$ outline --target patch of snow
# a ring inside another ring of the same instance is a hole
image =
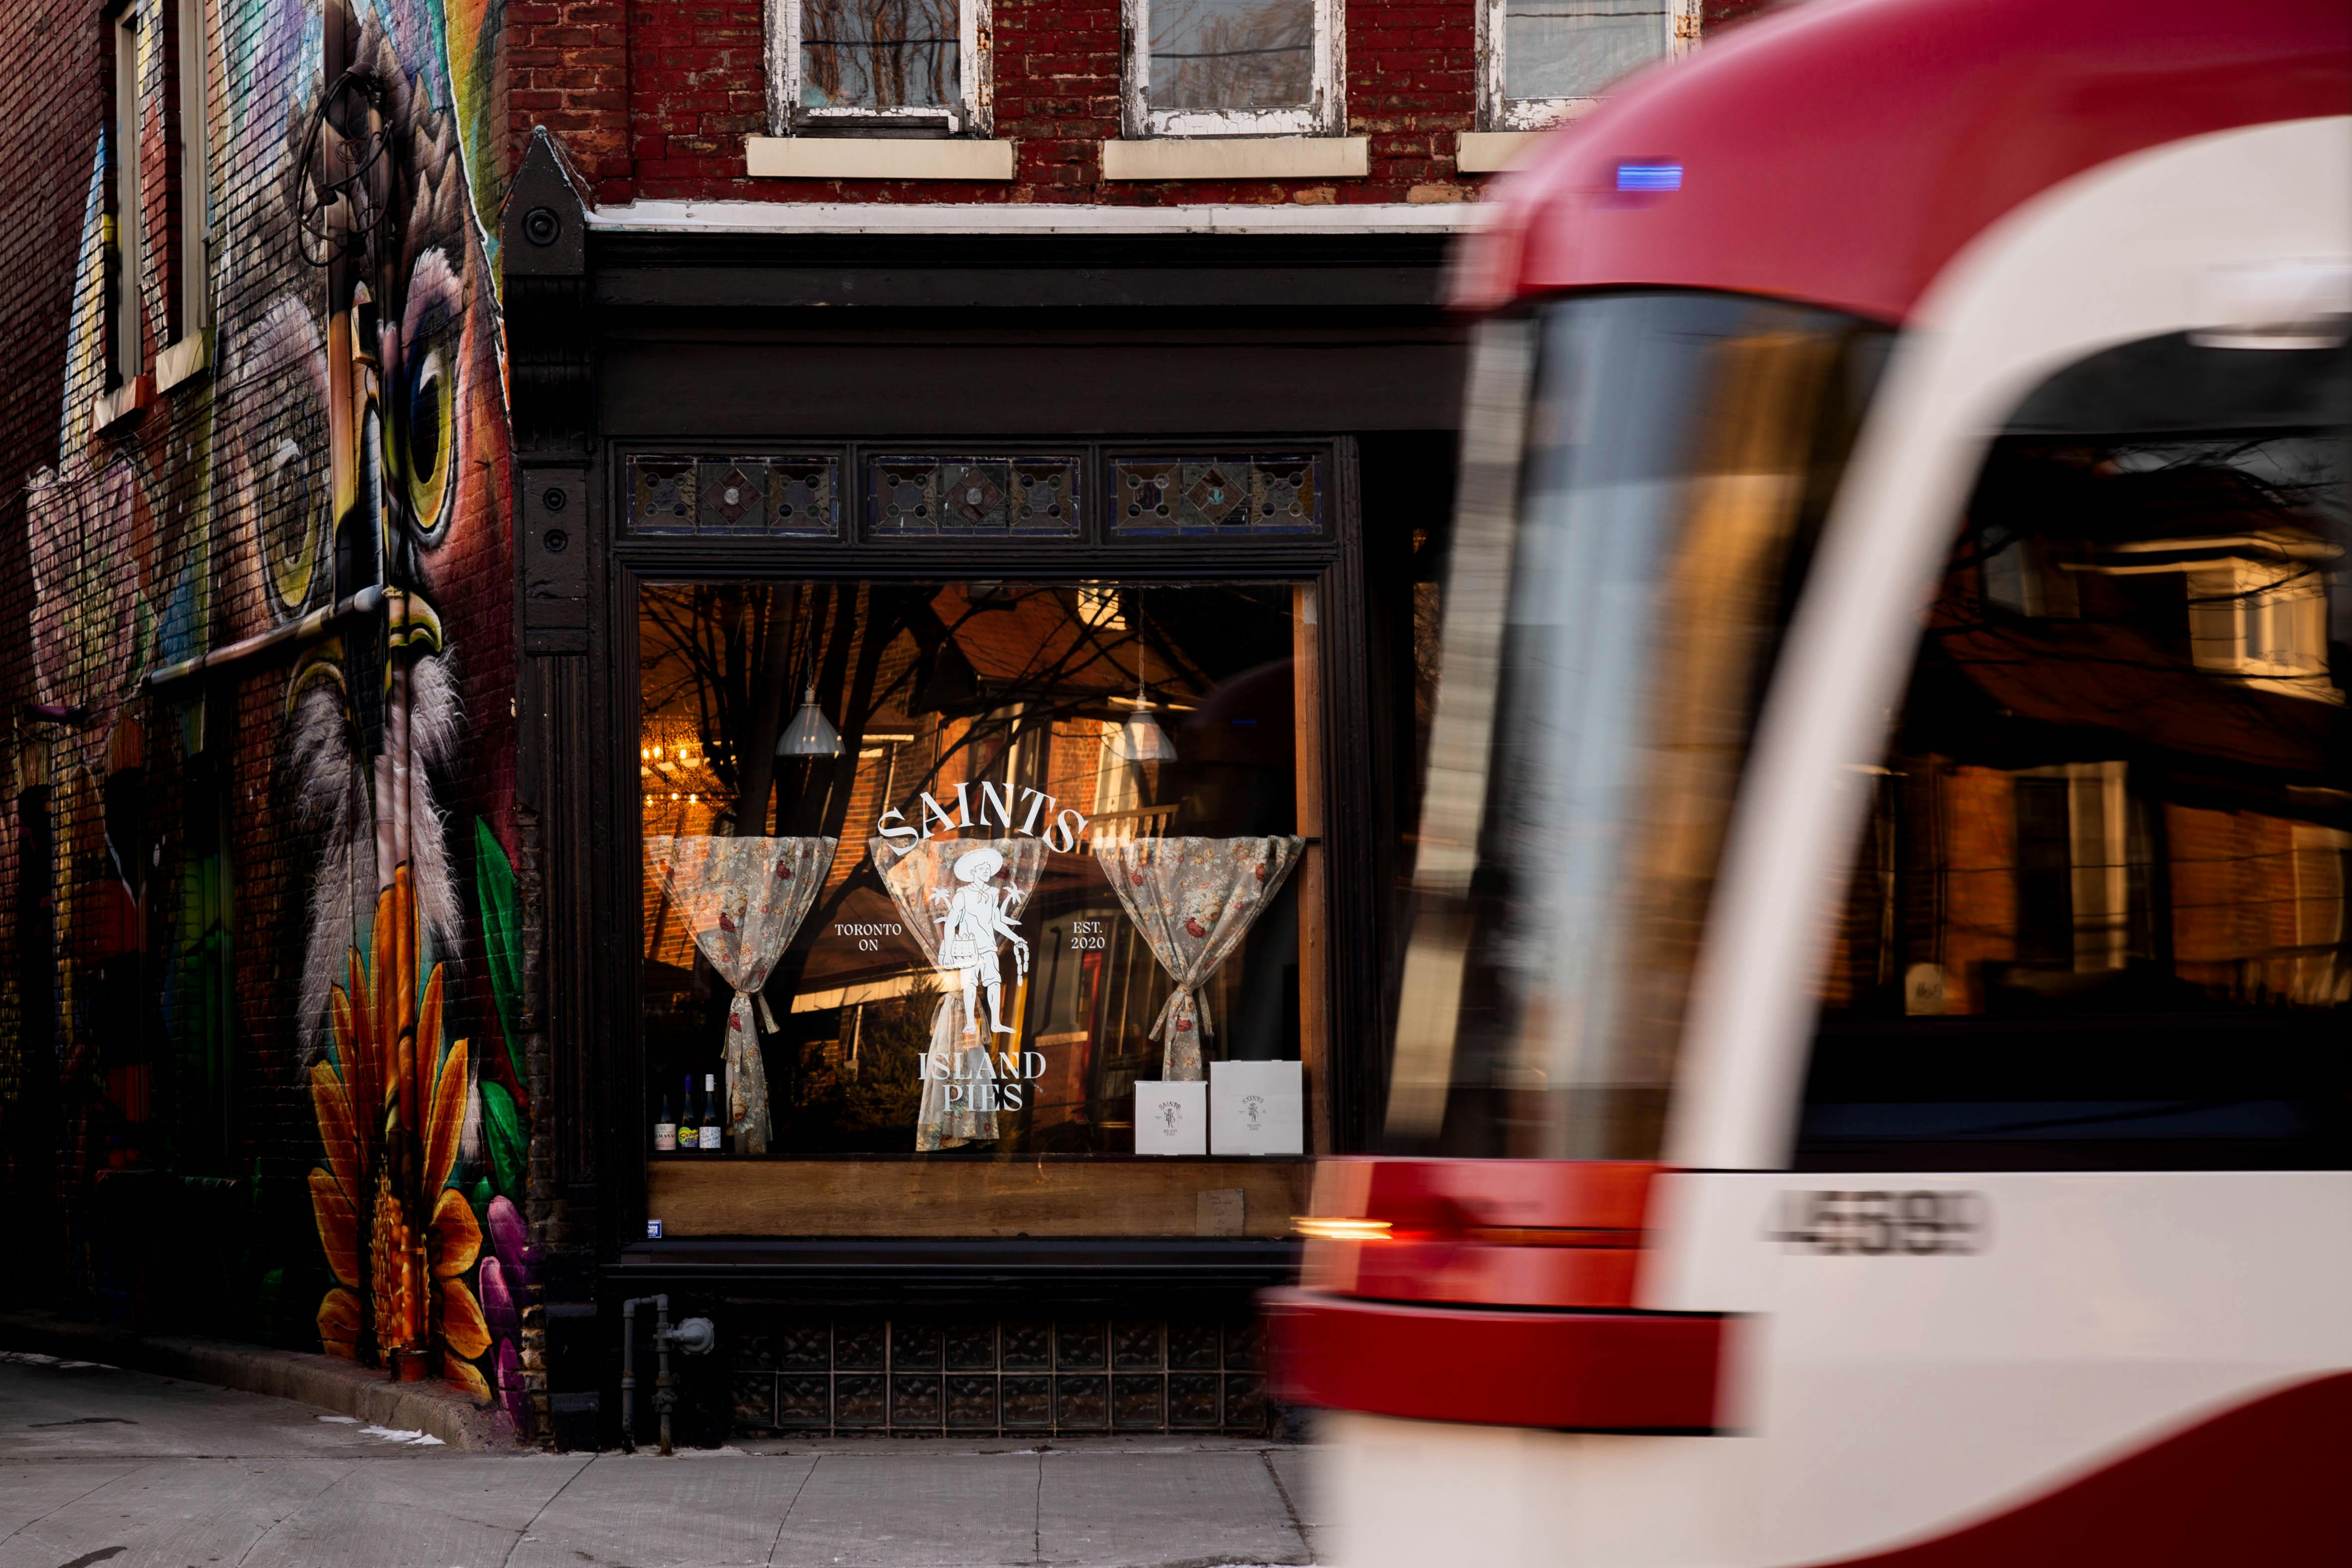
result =
[[[340,1415],[320,1415],[315,1417],[319,1422],[346,1425],[359,1425],[359,1418]]]
[[[418,1429],[399,1429],[375,1426],[367,1426],[361,1428],[361,1435],[371,1436],[387,1442],[417,1447],[444,1446],[442,1439],[424,1433]]]

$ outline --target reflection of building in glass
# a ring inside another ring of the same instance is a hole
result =
[[[2343,700],[2326,662],[2331,595],[2341,548],[2312,492],[2263,474],[2296,456],[2291,441],[2230,454],[2189,444],[2113,452],[2013,450],[1989,472],[1973,531],[1935,613],[1900,750],[1878,782],[1879,803],[1831,990],[1855,999],[1923,962],[1944,971],[1940,1012],[1974,1014],[2076,998],[2118,984],[2153,1005],[2158,987],[2187,985],[2217,1001],[2328,1003],[2340,971],[2343,826],[2329,822],[2326,741]]]

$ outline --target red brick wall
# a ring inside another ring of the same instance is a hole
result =
[[[766,129],[761,0],[515,0],[509,10],[510,142],[519,151],[535,123],[557,133],[603,202],[660,198],[876,202],[1066,202],[1150,205],[1213,203],[1387,203],[1469,200],[1478,181],[1454,170],[1454,136],[1475,126],[1475,10],[1471,0],[1358,0],[1346,7],[1348,132],[1370,138],[1370,176],[1346,180],[1104,184],[1100,178],[1099,142],[1120,134],[1121,18],[1118,0],[997,0],[993,9],[995,135],[1018,142],[1012,183],[786,181],[746,176],[742,138]],[[1756,10],[1759,0],[1726,0],[1706,12],[1709,27]]]

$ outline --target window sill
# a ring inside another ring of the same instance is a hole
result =
[[[1457,136],[1455,166],[1461,174],[1485,174],[1501,172],[1516,166],[1538,148],[1550,132],[1544,131],[1518,131],[1513,132],[1461,132]]]
[[[198,330],[187,333],[163,350],[158,358],[154,383],[158,392],[167,392],[202,374],[209,368],[210,331]]]
[[[746,138],[747,174],[753,178],[1010,181],[1013,178],[1014,160],[1013,141],[836,136],[767,137]]]
[[[156,378],[150,374],[136,377],[112,391],[100,394],[93,399],[91,417],[94,434],[107,435],[137,420],[156,398]]]
[[[1277,1240],[1289,1236],[1291,1216],[1307,1212],[1314,1164],[1304,1158],[1253,1159],[1002,1160],[878,1162],[808,1159],[729,1159],[705,1155],[698,1159],[651,1158],[646,1163],[646,1215],[663,1220],[665,1239],[707,1237],[922,1237],[971,1238],[1080,1236],[1171,1237],[1235,1235]],[[1212,1193],[1240,1195],[1238,1206],[1208,1201]]]
[[[1361,178],[1368,174],[1368,137],[1225,137],[1186,139],[1111,139],[1103,143],[1103,178],[1107,181],[1139,181]]]

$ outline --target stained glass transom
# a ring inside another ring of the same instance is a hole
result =
[[[763,534],[831,538],[839,535],[838,463],[832,457],[709,458],[642,457],[629,461],[628,524],[634,532]]]
[[[1313,533],[1322,530],[1320,464],[1315,457],[1249,457],[1114,460],[1114,533],[1126,535]]]
[[[878,537],[978,533],[1036,536],[1076,536],[1079,531],[1076,458],[877,458],[869,462],[868,482],[873,533]]]

